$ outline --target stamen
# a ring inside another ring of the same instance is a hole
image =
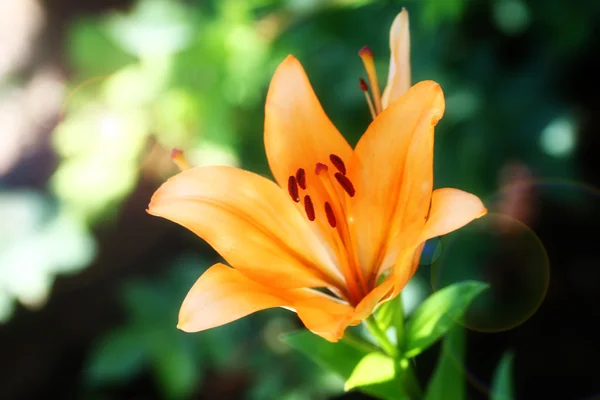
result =
[[[315,174],[318,175],[322,172],[327,172],[328,170],[328,166],[322,163],[318,162],[315,167]]]
[[[298,191],[298,187],[295,176],[290,176],[288,180],[288,191],[290,196],[295,202],[299,202],[300,200],[299,194]]]
[[[301,189],[305,190],[306,188],[306,176],[305,171],[303,168],[299,168],[297,172],[296,173],[296,178],[297,182]]]
[[[355,194],[355,189],[352,183],[349,178],[342,174],[338,172],[339,173],[335,173],[335,177],[338,182],[350,197],[353,197]]]
[[[329,202],[326,201],[324,204],[325,208],[325,211],[329,225],[333,228],[337,227],[336,226],[336,220],[335,215],[331,206]]]
[[[360,87],[363,92],[371,114],[372,118],[375,119],[377,114],[376,113],[374,106],[368,91],[368,86],[366,82],[365,82],[363,78],[359,78],[359,81]]]
[[[374,62],[372,50],[369,47],[365,46],[358,53],[362,60],[369,80],[377,114],[381,113],[382,109],[381,100],[381,95]]]
[[[307,217],[310,221],[314,221],[315,219],[315,212],[313,204],[311,198],[307,194],[304,198],[304,204],[305,210]]]
[[[331,162],[335,167],[338,171],[344,175],[346,175],[346,167],[342,159],[338,156],[334,154],[330,154],[329,158]]]
[[[171,152],[171,159],[180,170],[183,171],[191,168],[190,164],[187,161],[183,155],[183,151],[179,149],[175,148],[173,148]]]

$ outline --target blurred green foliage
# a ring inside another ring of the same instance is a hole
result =
[[[308,361],[295,354],[278,340],[281,333],[295,328],[284,310],[273,310],[198,334],[188,334],[176,329],[179,306],[190,286],[206,268],[207,263],[194,256],[186,256],[174,261],[165,276],[159,279],[133,281],[123,286],[121,292],[126,311],[126,322],[104,336],[91,352],[86,372],[86,380],[89,390],[100,391],[105,387],[124,385],[143,374],[150,372],[154,377],[164,398],[173,399],[189,398],[195,393],[203,389],[204,379],[214,375],[238,376],[245,384],[244,389],[248,399],[280,398],[289,400],[306,398],[321,399],[342,389],[342,381],[331,373],[314,370]]]
[[[33,309],[42,307],[49,295],[56,276],[60,274],[73,274],[90,264],[96,252],[96,246],[91,234],[70,211],[38,192],[21,190],[21,191],[0,192],[0,259],[0,322],[6,321],[12,316],[15,299]]]

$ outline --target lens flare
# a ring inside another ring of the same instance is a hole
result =
[[[468,280],[477,280],[489,283],[491,287],[474,301],[462,320],[458,322],[470,330],[489,332],[505,331],[523,323],[539,308],[545,296],[549,281],[549,267],[547,254],[543,245],[533,230],[521,222],[508,216],[490,213],[466,226],[452,235],[439,261],[432,265],[432,285],[435,291],[452,283]]]

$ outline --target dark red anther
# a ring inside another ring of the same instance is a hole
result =
[[[338,172],[339,173],[335,173],[335,177],[338,182],[350,197],[353,197],[355,194],[355,189],[352,183],[349,178],[342,174]]]
[[[298,187],[295,176],[290,176],[288,180],[288,191],[290,196],[295,202],[299,202],[300,200],[298,191]]]
[[[315,212],[312,200],[311,200],[310,196],[306,195],[304,198],[304,204],[305,210],[307,217],[310,221],[314,221],[315,219]]]
[[[329,202],[326,201],[324,205],[325,211],[327,218],[328,221],[331,227],[334,228],[336,227],[336,220],[335,215],[331,206]]]
[[[327,172],[328,170],[328,166],[322,163],[318,162],[316,165],[315,170],[315,174],[319,175],[322,172]]]
[[[335,167],[338,171],[344,175],[346,175],[346,167],[342,159],[338,156],[334,154],[330,154],[329,158],[331,162]]]
[[[359,81],[360,89],[364,92],[368,92],[368,86],[365,80],[361,77],[360,79],[359,77]]]
[[[301,168],[297,170],[296,174],[296,178],[297,182],[301,189],[305,190],[306,188],[306,174],[304,169],[302,168]]]

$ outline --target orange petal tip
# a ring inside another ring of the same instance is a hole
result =
[[[482,211],[476,218],[476,219],[480,218],[484,216],[488,213],[488,210],[484,207]]]
[[[299,63],[299,61],[296,57],[291,54],[289,54],[281,63],[280,65],[292,63]]]

